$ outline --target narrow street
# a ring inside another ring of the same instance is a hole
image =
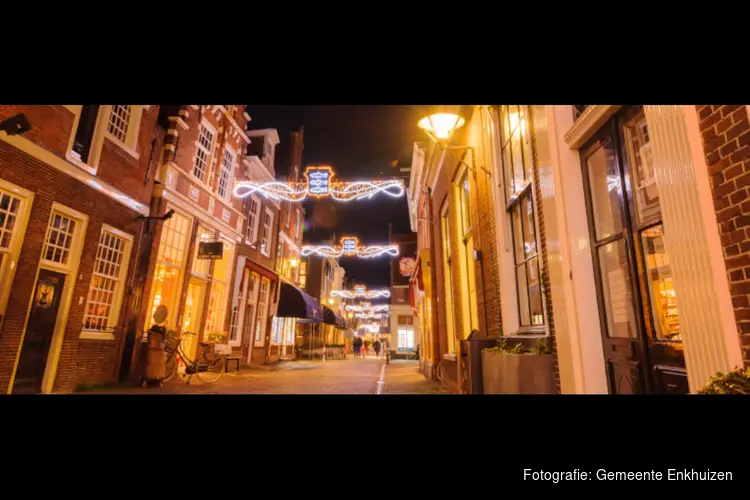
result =
[[[161,388],[125,388],[105,389],[87,392],[87,394],[288,394],[364,394],[368,395],[413,394],[439,394],[444,392],[437,383],[425,380],[418,370],[418,362],[395,360],[386,365],[382,359],[370,358],[332,361],[297,361],[262,367],[244,368],[238,373],[226,374],[215,384],[203,384],[195,376],[188,385],[179,375]]]

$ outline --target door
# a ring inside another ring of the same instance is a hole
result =
[[[604,354],[610,392],[616,394],[661,393],[683,393],[688,391],[682,344],[679,332],[679,320],[668,255],[662,241],[663,229],[657,186],[654,180],[648,128],[642,107],[627,107],[613,117],[581,151],[582,164],[594,267],[603,338]]]
[[[57,272],[41,269],[35,287],[33,303],[30,311],[12,393],[40,393],[41,389],[49,352],[54,331],[62,292],[66,276]]]
[[[183,317],[182,332],[189,332],[197,335],[185,335],[182,342],[182,348],[185,354],[193,360],[195,356],[202,317],[204,301],[206,293],[207,285],[206,281],[192,277],[189,281],[186,300],[185,308]]]
[[[244,316],[244,325],[243,329],[244,335],[242,344],[247,346],[246,362],[249,364],[251,361],[253,349],[255,341],[256,313],[256,307],[259,290],[258,284],[260,276],[253,271],[248,282],[247,297],[247,303]]]

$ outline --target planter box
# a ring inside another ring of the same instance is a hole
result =
[[[520,354],[513,354],[496,351],[482,351],[484,394],[556,394],[554,375],[554,360],[552,355]]]

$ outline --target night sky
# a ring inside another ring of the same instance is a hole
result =
[[[400,167],[410,165],[414,141],[424,140],[418,127],[418,109],[411,106],[325,106],[321,105],[292,106],[248,105],[247,110],[252,119],[251,129],[276,128],[281,141],[276,150],[276,176],[286,175],[289,163],[289,135],[292,130],[304,125],[303,171],[305,165],[332,164],[338,179],[346,181],[385,178],[409,175],[398,171]],[[406,196],[396,199],[380,194],[369,200],[338,202],[327,199],[304,202],[307,211],[304,244],[318,244],[335,234],[337,242],[342,235],[356,235],[364,245],[384,244],[388,243],[388,224],[392,223],[394,233],[410,232]],[[389,261],[385,256],[370,260],[342,257],[340,262],[351,282],[363,283],[371,289],[389,286]],[[398,168],[390,165],[393,159],[401,162]]]

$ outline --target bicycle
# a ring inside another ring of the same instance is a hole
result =
[[[206,384],[212,384],[219,380],[226,371],[226,357],[222,354],[218,354],[212,351],[209,343],[198,343],[199,352],[195,360],[190,359],[184,352],[182,348],[182,339],[184,335],[196,335],[187,331],[182,336],[178,337],[175,335],[168,336],[166,350],[168,356],[166,364],[166,375],[163,382],[168,382],[178,373],[178,369],[181,362],[185,364],[185,371],[182,375],[183,378],[187,377],[186,383],[189,384],[194,374],[200,381]]]

